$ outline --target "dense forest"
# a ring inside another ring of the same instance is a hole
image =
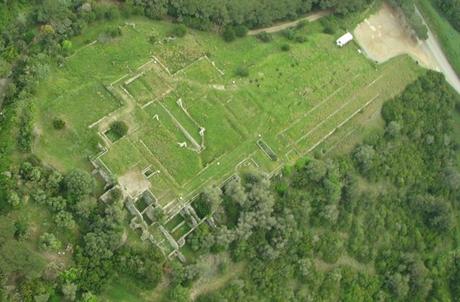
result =
[[[436,5],[442,12],[444,14],[455,29],[460,32],[460,1],[458,0],[433,0]]]
[[[429,72],[407,88],[402,95],[386,103],[382,110],[386,128],[369,136],[351,152],[334,158],[312,158],[285,169],[281,175],[269,181],[262,176],[249,173],[238,180],[228,183],[219,194],[203,192],[203,200],[214,200],[208,196],[221,196],[222,204],[214,216],[221,226],[213,233],[205,226],[191,238],[192,247],[202,253],[229,251],[234,262],[243,261],[247,264],[245,273],[220,290],[199,297],[198,301],[353,301],[457,301],[460,296],[460,242],[458,221],[459,215],[460,175],[456,160],[459,144],[453,140],[452,125],[452,113],[459,99],[438,73]],[[186,287],[187,282],[183,281],[179,286]]]
[[[197,210],[205,216],[212,213],[218,227],[214,229],[204,223],[189,239],[186,245],[198,255],[229,253],[232,262],[228,265],[244,264],[244,271],[217,290],[198,296],[197,301],[314,301],[321,300],[368,301],[372,300],[403,301],[460,301],[460,240],[459,225],[460,176],[457,158],[460,143],[453,133],[453,113],[460,108],[459,99],[440,74],[429,72],[405,90],[402,95],[386,103],[382,110],[385,127],[372,133],[349,153],[330,158],[318,153],[292,167],[286,167],[280,175],[270,180],[252,170],[220,188],[211,187],[202,193],[197,203]],[[168,15],[190,26],[202,29],[231,24],[254,27],[297,16],[317,8],[335,8],[337,13],[344,14],[365,7],[369,1],[306,1],[296,0],[274,1],[146,1],[125,1],[113,6],[107,1],[100,2],[42,0],[38,1],[3,1],[0,5],[0,77],[8,76],[5,102],[0,115],[0,289],[0,301],[98,301],[96,296],[117,276],[128,276],[144,289],[154,289],[165,277],[169,285],[163,299],[167,301],[189,301],[191,287],[203,272],[197,263],[167,262],[156,249],[127,246],[123,235],[127,220],[120,192],[114,191],[105,203],[98,202],[97,189],[92,176],[76,169],[63,175],[43,163],[30,152],[33,135],[29,101],[42,77],[47,75],[48,65],[61,61],[66,54],[66,42],[93,22],[136,15],[158,18]],[[31,243],[37,241],[39,250],[45,254],[63,249],[62,236],[74,243],[67,268],[48,266]],[[37,235],[30,221],[29,209],[46,222],[47,231]]]

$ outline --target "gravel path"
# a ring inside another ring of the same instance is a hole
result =
[[[460,81],[458,77],[450,64],[447,59],[439,43],[427,25],[428,29],[428,39],[423,42],[422,46],[435,60],[437,64],[438,70],[443,73],[447,80],[456,91],[460,94]],[[422,18],[426,25],[426,23],[421,13],[417,10],[418,13]]]
[[[311,14],[307,16],[294,21],[279,23],[269,27],[252,30],[248,31],[248,35],[256,35],[262,32],[272,33],[276,32],[295,26],[299,23],[303,21],[305,21],[312,22],[329,15],[333,12],[330,10],[325,10],[317,12]]]

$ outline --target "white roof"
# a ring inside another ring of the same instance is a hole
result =
[[[349,32],[347,32],[347,33],[340,37],[336,42],[336,43],[338,46],[342,46],[353,40],[353,35]]]

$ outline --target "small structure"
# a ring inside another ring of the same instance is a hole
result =
[[[340,37],[336,42],[337,46],[342,47],[349,43],[349,42],[353,40],[353,35],[349,32],[347,32],[347,33]]]

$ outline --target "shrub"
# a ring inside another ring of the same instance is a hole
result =
[[[119,138],[120,138],[127,134],[128,130],[128,127],[125,122],[121,121],[116,121],[110,124],[110,131],[114,134]]]
[[[334,35],[336,32],[336,27],[337,27],[334,21],[329,18],[325,18],[321,20],[321,23],[323,27],[323,32],[330,35]]]
[[[286,29],[281,32],[282,36],[289,40],[294,40],[295,36],[295,32],[294,30],[289,28],[290,29]]]
[[[68,197],[74,201],[78,201],[83,197],[90,194],[94,188],[94,181],[90,174],[84,171],[78,170],[73,170],[66,175],[64,179],[64,187]]]
[[[180,24],[176,26],[175,26],[172,32],[172,35],[176,37],[184,37],[186,35],[187,31],[186,25]]]
[[[66,125],[65,121],[59,118],[55,118],[53,121],[53,125],[54,129],[59,130],[60,130],[64,129]]]
[[[295,41],[298,43],[302,43],[306,42],[307,38],[304,36],[299,35],[295,37]]]
[[[110,32],[108,32],[111,37],[114,38],[122,35],[122,31],[120,27],[117,27],[112,29],[108,31]]]
[[[230,42],[235,40],[236,36],[233,27],[226,27],[223,32],[222,34],[223,38],[226,42]]]
[[[266,43],[270,42],[273,38],[269,33],[265,32],[262,32],[256,35],[256,37],[261,41],[265,43]]]
[[[149,38],[149,42],[152,44],[156,43],[157,39],[158,38],[154,35],[151,35]]]
[[[247,77],[249,74],[248,68],[244,66],[241,66],[237,67],[237,68],[235,72],[236,75],[240,77]]]
[[[236,27],[235,25],[234,32],[235,30],[235,35],[238,37],[243,37],[247,35],[248,29],[246,26],[242,25],[237,25]]]
[[[289,51],[290,49],[290,45],[288,44],[284,44],[281,46],[281,50],[284,51]]]
[[[62,247],[62,243],[56,238],[54,234],[50,233],[44,233],[39,239],[39,245],[40,249],[44,250],[57,251]]]
[[[298,22],[296,26],[295,27],[296,29],[300,29],[304,28],[307,24],[308,22],[305,20],[301,20],[303,21]]]

